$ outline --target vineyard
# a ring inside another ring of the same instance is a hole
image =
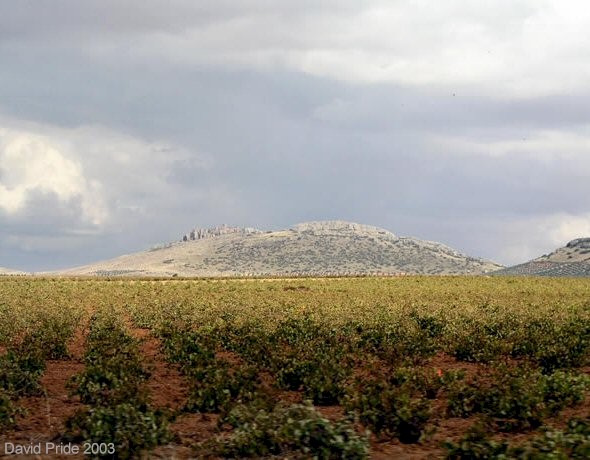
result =
[[[325,459],[454,458],[590,458],[590,282],[580,279],[485,277],[407,277],[391,278],[243,279],[174,280],[0,277],[0,454],[28,453],[24,448],[40,443],[52,446],[50,458],[81,458],[85,456],[111,458],[314,458]],[[75,455],[58,448],[80,447]]]

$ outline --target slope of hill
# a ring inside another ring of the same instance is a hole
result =
[[[494,275],[519,275],[552,276],[590,277],[590,238],[580,238],[571,241],[564,247],[558,249],[551,253],[525,263],[502,269],[494,273]]]
[[[467,256],[439,243],[408,237],[398,237],[388,231],[375,227],[339,221],[301,223],[287,230],[265,232],[253,229],[238,229],[234,227],[221,227],[224,231],[195,229],[180,241],[145,251],[60,272],[69,275],[138,276],[218,276],[281,275],[400,274],[480,274],[496,270],[502,266],[492,262]]]
[[[0,267],[0,275],[23,275],[26,273],[16,270],[14,270],[6,268]]]

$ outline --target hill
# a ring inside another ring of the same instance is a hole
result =
[[[522,275],[545,276],[580,277],[590,277],[590,238],[579,238],[569,242],[566,246],[528,262],[511,267],[505,268],[493,273],[495,275]]]
[[[410,237],[399,237],[388,231],[380,228],[342,221],[326,221],[299,224],[289,229],[278,231],[262,231],[258,229],[221,226],[210,229],[195,229],[183,236],[181,241],[164,245],[141,252],[60,272],[67,275],[140,276],[188,276],[345,275],[370,274],[480,274],[496,270],[502,266],[492,262],[468,256],[440,243],[425,241]]]
[[[0,275],[23,275],[26,273],[17,270],[7,269],[9,268],[0,267]]]

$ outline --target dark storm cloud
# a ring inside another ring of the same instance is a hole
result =
[[[0,40],[17,44],[46,43],[48,39],[54,46],[58,45],[64,48],[76,48],[84,53],[89,50],[79,49],[80,44],[118,43],[124,48],[134,46],[133,37],[165,35],[179,36],[194,29],[215,29],[217,26],[250,21],[254,22],[263,17],[271,21],[293,23],[317,14],[334,18],[341,14],[355,13],[358,9],[358,2],[346,0],[300,0],[277,3],[264,0],[251,0],[240,2],[229,0],[202,1],[182,0],[130,0],[123,2],[112,0],[89,0],[82,2],[71,0],[57,0],[36,2],[25,1],[3,6],[0,18]],[[265,30],[258,30],[257,34],[249,38],[263,41]],[[292,41],[297,42],[306,37],[301,37]],[[126,43],[119,43],[125,40],[132,40]],[[289,41],[286,34],[284,40]]]
[[[167,3],[168,7],[163,7],[162,2],[144,1],[87,1],[83,3],[73,0],[50,1],[32,2],[28,1],[16,2],[8,7],[3,8],[3,14],[0,20],[0,37],[7,39],[16,38],[41,39],[46,37],[55,38],[67,38],[74,34],[78,36],[91,36],[99,32],[126,36],[139,33],[156,33],[162,31],[181,31],[188,26],[205,25],[221,18],[227,19],[244,14],[244,8],[232,8],[229,2],[218,1],[214,10],[206,2],[178,1]]]
[[[70,169],[58,180],[37,181],[34,169],[0,174],[0,265],[28,269],[41,269],[87,263],[174,239],[195,225],[233,224],[278,229],[304,220],[343,219],[383,226],[398,234],[442,241],[467,252],[510,263],[534,256],[590,230],[589,178],[590,174],[590,89],[581,78],[567,79],[551,59],[565,49],[582,58],[574,18],[568,43],[546,46],[547,56],[529,56],[529,42],[520,40],[553,33],[537,26],[549,12],[533,2],[498,2],[497,15],[486,15],[457,0],[445,8],[431,8],[432,19],[402,3],[369,2],[361,8],[357,2],[200,2],[87,2],[22,2],[0,6],[0,172],[27,152],[35,161],[62,162]],[[575,60],[564,62],[563,72],[575,72],[579,66]],[[445,27],[444,17],[454,17],[456,28]],[[35,139],[35,151],[24,149]]]

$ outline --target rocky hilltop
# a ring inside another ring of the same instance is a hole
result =
[[[200,240],[230,234],[246,236],[252,234],[263,233],[262,231],[257,229],[248,227],[244,228],[240,227],[233,227],[222,224],[222,225],[210,228],[195,228],[188,233],[187,233],[182,237],[181,241],[185,242],[188,241]]]
[[[569,242],[566,246],[559,248],[551,253],[522,264],[502,269],[494,273],[496,275],[523,275],[568,277],[590,277],[590,238],[579,238]]]
[[[404,274],[481,274],[496,270],[502,266],[492,262],[468,256],[442,244],[409,237],[399,237],[386,230],[376,227],[341,221],[305,222],[288,229],[277,231],[264,231],[248,228],[222,226],[209,229],[195,228],[182,237],[182,241],[171,243],[138,253],[61,272],[65,274],[114,276],[124,275],[137,276],[251,276],[352,275],[375,274],[393,275]]]

